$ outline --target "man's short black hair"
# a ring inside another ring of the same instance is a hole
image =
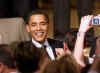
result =
[[[40,14],[45,16],[46,18],[47,23],[49,23],[49,18],[46,12],[42,10],[38,9],[37,9],[35,10],[34,10],[30,12],[29,13],[29,14],[23,17],[23,18],[25,22],[25,24],[28,24],[31,16],[33,15]]]

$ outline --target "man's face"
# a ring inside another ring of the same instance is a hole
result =
[[[34,14],[36,15],[32,15],[30,18],[29,23],[26,27],[28,32],[30,32],[30,34],[31,34],[33,39],[38,42],[42,42],[40,43],[44,42],[44,41],[46,38],[48,30],[48,24],[44,15],[40,14]]]

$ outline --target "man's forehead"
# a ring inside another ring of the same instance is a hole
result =
[[[42,14],[34,14],[30,17],[32,18],[37,17],[41,17],[46,18],[46,16]]]
[[[32,19],[37,20],[46,20],[46,17],[45,16],[41,14],[36,14],[38,15],[32,15],[30,18],[30,20],[34,20]]]

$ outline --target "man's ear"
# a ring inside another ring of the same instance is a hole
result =
[[[69,49],[66,43],[64,42],[63,41],[64,49]]]
[[[63,41],[64,48],[64,52],[65,50],[66,54],[71,54],[71,52],[68,47],[68,45],[64,42]]]
[[[30,29],[28,24],[26,24],[26,28],[27,32],[30,32]]]

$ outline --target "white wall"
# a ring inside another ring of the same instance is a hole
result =
[[[5,19],[0,19],[0,43],[8,43],[8,44],[14,41],[20,41],[25,40],[29,40],[29,36],[25,28],[24,22],[22,18],[3,18]]]

